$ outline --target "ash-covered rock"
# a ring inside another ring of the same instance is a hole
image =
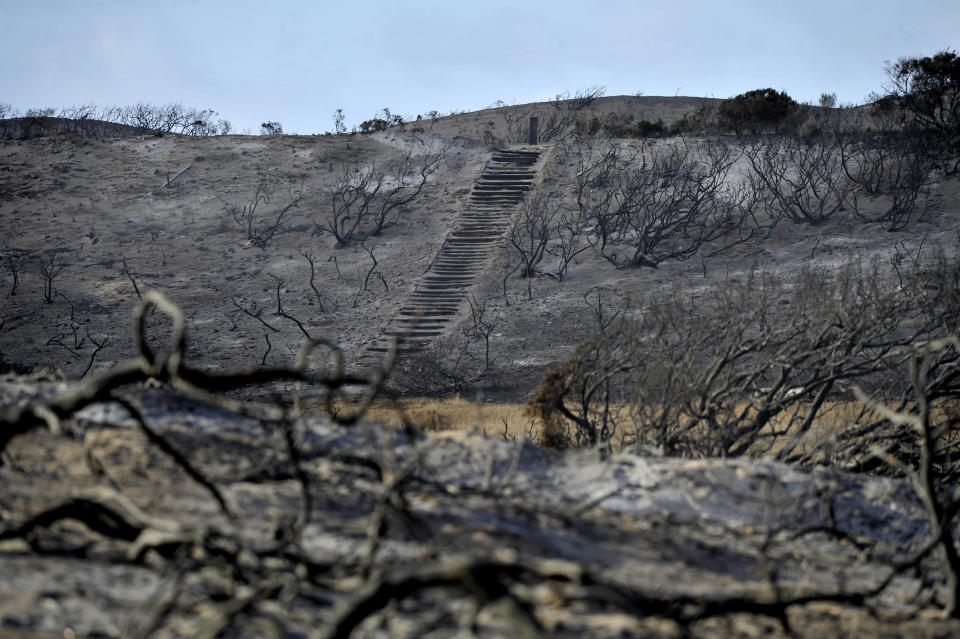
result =
[[[527,444],[456,434],[429,437],[369,423],[341,427],[316,414],[288,423],[279,408],[250,409],[245,415],[157,391],[139,389],[127,393],[152,432],[183,458],[186,467],[148,436],[127,410],[106,402],[86,408],[58,434],[38,429],[12,440],[0,474],[0,635],[62,638],[67,627],[77,636],[348,636],[470,636],[746,636],[754,633],[875,636],[884,631],[906,636],[960,633],[960,624],[937,619],[945,573],[935,552],[906,568],[900,565],[931,542],[927,515],[909,482],[746,459],[712,460],[658,459],[549,451]],[[228,517],[212,491],[224,499]]]

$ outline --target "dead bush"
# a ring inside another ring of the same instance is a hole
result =
[[[835,273],[810,268],[792,283],[757,277],[742,283],[731,282],[698,299],[647,300],[643,309],[632,309],[579,346],[570,361],[545,376],[529,409],[546,423],[562,418],[573,431],[573,445],[584,446],[617,440],[621,446],[664,455],[685,457],[772,456],[782,460],[807,463],[828,461],[825,449],[813,454],[807,445],[824,411],[836,403],[853,401],[849,391],[854,383],[876,396],[900,404],[904,396],[903,353],[916,342],[941,336],[958,312],[954,308],[958,293],[930,296],[923,281],[941,281],[945,292],[956,288],[956,260],[934,260],[927,268],[900,274],[902,285],[890,274],[852,264]],[[832,446],[830,463],[855,464],[879,438],[863,427],[850,445]],[[877,420],[864,410],[850,417],[861,425]],[[954,374],[953,361],[945,361],[942,370]],[[903,433],[882,436],[893,442]]]
[[[407,147],[401,156],[392,160],[380,167],[373,165],[365,167],[343,165],[336,183],[329,192],[330,207],[315,220],[316,234],[330,234],[339,245],[348,245],[359,236],[376,235],[398,223],[401,210],[419,197],[430,176],[439,169],[446,155],[447,146],[443,145],[431,145],[421,139],[415,144]]]
[[[667,260],[685,260],[696,254],[705,244],[731,234],[737,235],[736,244],[753,236],[753,228],[744,232],[752,221],[751,213],[740,206],[741,194],[727,184],[727,176],[739,156],[730,144],[717,140],[694,143],[682,140],[661,144],[644,143],[638,150],[627,151],[616,145],[608,143],[593,147],[584,144],[575,149],[579,168],[573,194],[579,213],[578,219],[590,230],[589,241],[602,256],[618,268],[639,267],[654,267]]]
[[[843,209],[852,184],[844,174],[841,153],[830,145],[818,140],[805,139],[795,136],[783,136],[774,138],[759,138],[745,146],[745,155],[771,206],[771,212],[775,218],[786,218],[796,223],[822,224]]]

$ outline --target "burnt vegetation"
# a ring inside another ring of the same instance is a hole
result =
[[[22,113],[8,104],[0,103],[0,139],[24,139],[57,133],[82,136],[105,137],[122,137],[147,134],[159,136],[170,134],[198,136],[228,135],[234,130],[229,120],[221,118],[216,110],[187,107],[180,103],[157,104],[145,102],[127,106],[98,106],[93,103],[60,108],[32,108]]]
[[[431,175],[439,169],[445,157],[447,147],[419,140],[406,147],[401,156],[390,161],[384,166],[371,165],[363,167],[344,165],[340,168],[336,182],[327,194],[329,206],[315,220],[315,234],[329,234],[341,247],[352,243],[358,238],[378,235],[397,223],[399,217],[406,207],[419,197]]]
[[[562,95],[543,107],[497,107],[501,123],[476,132],[489,145],[524,142],[528,119],[535,115],[556,166],[572,167],[560,189],[538,185],[512,213],[492,296],[470,295],[457,330],[399,358],[395,338],[382,358],[360,375],[335,340],[317,337],[324,324],[307,320],[305,305],[332,314],[336,256],[299,246],[300,298],[294,299],[286,279],[267,271],[259,298],[231,294],[234,332],[254,326],[266,344],[260,367],[228,371],[197,365],[186,350],[189,318],[122,259],[120,269],[136,298],[132,358],[97,371],[93,364],[112,336],[82,329],[78,307],[61,291],[73,265],[55,252],[42,257],[14,247],[0,247],[6,294],[70,307],[48,344],[70,355],[80,376],[6,401],[0,413],[0,470],[25,493],[31,486],[30,446],[64,445],[82,459],[90,489],[25,506],[21,495],[0,504],[0,556],[79,561],[143,578],[156,588],[126,629],[97,631],[108,636],[504,636],[707,636],[742,626],[780,636],[817,633],[808,610],[858,610],[875,629],[892,619],[931,623],[931,609],[947,620],[938,630],[955,631],[960,611],[960,559],[955,540],[960,476],[960,262],[955,247],[892,241],[887,260],[811,260],[792,278],[756,268],[719,281],[706,272],[736,247],[757,246],[784,227],[822,229],[840,221],[890,232],[911,231],[927,220],[932,185],[956,178],[960,161],[960,59],[946,51],[891,65],[886,93],[864,107],[838,107],[827,93],[816,108],[770,88],[750,91],[666,123],[623,114],[592,114],[603,87]],[[539,450],[522,439],[477,447],[435,443],[408,420],[396,431],[361,423],[377,396],[459,394],[511,385],[499,374],[497,341],[510,313],[532,307],[537,278],[572,290],[588,258],[618,276],[699,261],[703,284],[654,291],[640,297],[589,287],[578,310],[588,320],[570,357],[549,367],[525,406]],[[391,291],[390,266],[375,241],[397,226],[447,159],[448,148],[414,136],[412,144],[381,163],[327,163],[331,178],[308,208],[301,180],[260,169],[240,199],[221,197],[227,226],[264,254],[284,232],[305,231],[365,258],[349,285],[352,308]],[[760,520],[724,522],[631,510],[646,475],[630,475],[654,458],[680,483],[697,472],[743,474],[767,488],[730,498],[763,505]],[[213,111],[141,105],[104,114],[81,108],[69,120],[122,123],[146,131],[198,135],[230,132]],[[142,491],[158,467],[165,471],[164,490],[199,492],[207,505],[172,520],[149,512],[163,498]],[[15,114],[6,109],[0,132],[26,139],[52,125],[53,112]],[[867,500],[871,489],[899,499],[883,513],[842,513],[836,497]],[[576,466],[631,478],[602,493],[582,488]],[[48,378],[0,355],[0,371],[13,389]],[[289,365],[267,365],[283,326],[302,344]],[[693,566],[710,576],[701,589],[658,583],[652,573],[668,567],[690,580]],[[627,575],[642,561],[617,555],[634,536],[649,545],[629,549],[661,561],[649,575]],[[386,109],[360,126],[364,135],[406,127],[404,119]],[[125,442],[120,422],[139,436],[136,461],[100,441],[101,433]],[[209,432],[191,426],[207,410],[234,430]],[[818,485],[800,500],[787,484],[801,476]],[[0,311],[0,332],[31,320]],[[615,616],[628,619],[620,635],[602,624]],[[282,135],[279,122],[264,122],[264,135]],[[818,581],[834,562],[850,569]],[[251,387],[268,405],[242,401]],[[574,486],[554,500],[554,481]],[[523,292],[511,301],[509,283],[518,281]],[[695,466],[707,458],[735,465]],[[347,135],[340,111],[336,133]],[[310,224],[291,225],[303,213]]]

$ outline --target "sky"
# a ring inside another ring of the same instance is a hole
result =
[[[311,134],[332,130],[335,109],[343,109],[349,129],[384,108],[411,118],[430,111],[479,110],[501,100],[509,105],[538,101],[591,86],[603,86],[607,95],[679,95],[727,98],[752,89],[773,87],[800,101],[817,102],[821,93],[836,93],[840,103],[861,103],[885,84],[885,63],[960,47],[960,0],[808,0],[800,3],[777,0],[544,1],[376,0],[277,0],[250,2],[243,0],[0,0],[0,100],[22,111],[28,108],[178,102],[188,107],[213,109],[233,124],[234,132],[258,132],[263,121],[279,121],[287,133]]]

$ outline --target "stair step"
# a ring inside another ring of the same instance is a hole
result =
[[[452,290],[448,291],[419,291],[411,295],[411,301],[419,304],[435,302],[444,303],[452,308],[458,308],[454,302],[458,302],[465,297],[465,292],[461,290]]]
[[[507,180],[496,178],[479,179],[473,188],[474,191],[481,190],[486,190],[494,188],[500,188],[516,190],[529,190],[532,184],[529,180]]]
[[[520,158],[531,159],[535,161],[539,156],[539,152],[533,151],[500,150],[494,152],[493,158],[496,162],[498,158],[507,158],[511,159]]]
[[[489,257],[489,253],[476,254],[478,253],[467,253],[449,252],[445,251],[442,255],[438,256],[437,260],[440,265],[459,266],[464,266],[479,267]]]
[[[432,313],[455,312],[459,310],[459,302],[444,300],[432,300],[430,301],[415,301],[408,305],[401,308],[400,312],[409,316],[416,316],[422,313],[426,317],[430,317]]]
[[[518,157],[514,158],[494,157],[494,162],[502,164],[523,165],[531,165],[536,164],[537,158],[524,158]]]
[[[438,283],[437,288],[427,289],[419,289],[418,294],[431,296],[438,301],[443,297],[443,301],[451,301],[455,299],[459,300],[461,296],[465,294],[466,289],[470,288],[473,284],[451,285],[439,285]]]
[[[534,181],[535,177],[535,171],[529,170],[486,170],[480,176],[479,180],[495,179],[518,180]]]
[[[468,198],[462,201],[459,217],[425,273],[419,278],[413,291],[384,329],[382,336],[397,338],[397,352],[402,353],[416,353],[445,333],[464,309],[468,289],[477,282],[479,274],[488,270],[495,253],[493,248],[503,241],[503,234],[509,227],[518,205],[532,188],[538,173],[536,166],[540,153],[535,150],[496,150],[474,183]],[[367,347],[368,359],[377,353],[387,352],[390,347],[384,338]]]
[[[421,281],[430,282],[453,282],[472,281],[476,278],[471,274],[456,272],[431,272],[424,275]]]
[[[422,311],[426,314],[436,311],[456,311],[460,309],[459,301],[448,299],[432,299],[428,300],[413,300],[408,304],[402,307],[401,311],[408,315],[414,316]]]
[[[479,231],[457,231],[452,233],[450,237],[452,239],[460,240],[471,239],[488,239],[491,241],[498,239],[503,231],[477,230]]]
[[[503,168],[489,169],[483,172],[479,178],[480,180],[489,179],[503,179],[527,181],[531,182],[535,180],[535,171],[526,169],[511,167],[501,167]]]
[[[470,286],[475,281],[475,277],[471,276],[455,277],[457,276],[435,276],[423,279],[422,281],[431,284],[435,286],[439,285],[448,284],[458,286]]]
[[[427,337],[432,337],[441,335],[443,331],[412,331],[408,332],[400,331],[385,331],[384,334],[388,336],[404,338]]]
[[[536,158],[539,157],[540,151],[527,149],[526,150],[514,149],[500,149],[494,152],[494,155],[505,156],[523,156]]]
[[[494,192],[498,191],[509,192],[518,192],[527,191],[531,188],[531,184],[505,181],[486,181],[481,183],[476,184],[473,189],[473,193],[484,192]]]

